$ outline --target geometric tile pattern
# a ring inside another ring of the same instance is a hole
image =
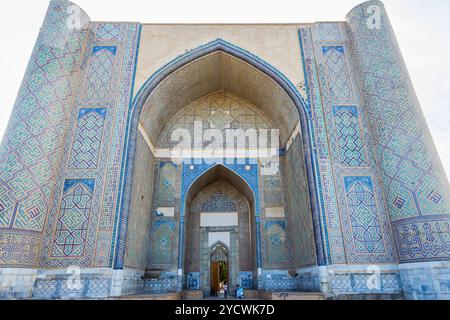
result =
[[[369,177],[344,177],[352,225],[353,237],[355,241],[356,252],[361,253],[381,253],[385,251],[380,224],[379,222],[375,200],[373,192],[373,188],[372,179]]]
[[[326,91],[330,95],[331,90],[321,90],[321,85],[324,89],[329,85],[325,74],[325,67],[320,62],[320,57],[323,58],[323,53],[318,58],[316,55],[317,50],[322,53],[321,47],[317,48],[316,33],[310,28],[302,28],[298,33],[302,51],[302,60],[304,69],[308,99],[312,113],[311,115],[313,127],[312,131],[316,139],[313,144],[317,147],[318,159],[318,172],[313,173],[320,177],[320,182],[316,185],[310,183],[309,190],[311,199],[317,197],[321,200],[319,204],[312,203],[313,221],[315,238],[324,240],[316,242],[317,259],[321,265],[326,261],[326,264],[339,263],[346,263],[347,261],[342,232],[336,190],[336,183],[334,180],[332,154],[328,145],[330,140],[327,131],[330,126],[326,122],[325,114],[327,105],[326,106],[324,99]],[[308,175],[313,174],[308,171]]]
[[[281,263],[285,263],[287,259],[287,247],[285,227],[285,221],[265,221],[265,232],[267,239],[267,253],[264,257],[264,267],[270,269],[273,265],[277,266]]]
[[[234,119],[227,113],[222,109],[218,109],[217,111],[210,115],[207,120],[213,128],[219,129],[220,130],[224,130],[225,128],[229,128],[231,123]]]
[[[120,24],[118,23],[106,23],[102,24],[99,24],[97,28],[97,35],[96,35],[98,40],[109,40],[120,41]]]
[[[96,252],[101,252],[96,259],[96,265],[100,265],[113,266],[120,269],[123,266],[126,242],[126,234],[121,226],[126,225],[127,215],[120,214],[122,210],[129,210],[127,202],[122,202],[123,194],[119,191],[122,187],[120,167],[122,167],[122,155],[124,151],[124,141],[126,134],[128,112],[132,95],[141,29],[140,23],[122,23],[120,30],[120,42],[112,41],[117,47],[117,53],[121,51],[116,58],[114,77],[118,77],[120,80],[111,82],[117,87],[117,95],[111,94],[108,98],[111,102],[111,97],[115,95],[114,106],[114,115],[113,126],[108,154],[108,166],[106,171],[106,175],[102,178],[105,184],[104,190],[103,211],[100,223],[102,227],[97,244]]]
[[[399,248],[400,261],[407,261],[411,262],[443,260],[450,255],[450,217],[441,215],[417,218],[415,219],[408,219],[395,223],[394,228],[394,235]]]
[[[375,175],[366,175],[368,170],[363,169],[353,170],[341,170],[336,168],[337,179],[341,179],[341,183],[337,185],[338,201],[341,210],[342,224],[342,236],[345,243],[346,255],[349,264],[363,264],[382,263],[386,264],[397,263],[398,260],[388,213],[380,183],[375,180]]]
[[[331,285],[333,290],[338,293],[346,293],[350,294],[355,293],[366,293],[369,291],[373,293],[402,292],[402,285],[400,275],[397,273],[381,273],[380,275],[379,288],[369,289],[368,284],[373,276],[373,273],[337,273],[331,277]]]
[[[333,276],[331,281],[332,283],[333,289],[350,289],[352,288],[351,279],[351,275],[349,274],[338,274]]]
[[[93,48],[92,56],[88,73],[87,78],[86,90],[85,94],[88,101],[103,101],[108,98],[112,77],[112,68],[114,64],[116,52],[116,46],[97,46]]]
[[[316,25],[318,29],[318,31],[319,37],[321,41],[339,41],[341,38],[339,27],[340,26],[336,23],[317,23]]]
[[[327,217],[326,223],[333,263],[397,263],[396,251],[393,244],[392,231],[381,185],[380,176],[375,157],[370,132],[367,127],[363,108],[357,106],[363,104],[358,81],[350,81],[356,78],[353,54],[345,26],[337,24],[335,30],[339,30],[340,38],[321,40],[320,27],[314,28],[302,29],[299,34],[302,46],[309,100],[314,102],[314,132],[318,135],[323,129],[324,133],[319,143],[321,159],[321,177]],[[354,205],[350,206],[353,202],[358,203],[358,198],[349,199],[344,183],[345,177],[370,177],[372,184],[373,206],[367,211],[376,215],[379,227],[377,231],[385,247],[380,246],[372,252],[370,247],[366,249],[364,227],[356,230],[351,226],[364,226],[361,220],[368,217],[359,215],[357,221],[352,213],[364,211]],[[349,90],[348,94],[336,94],[338,88],[347,88],[341,92]],[[336,32],[332,37],[337,37]]]
[[[179,210],[178,199],[176,195],[180,193],[180,171],[178,166],[171,162],[162,162],[156,162],[154,172],[154,182],[152,204],[152,216],[149,252],[148,255],[148,265],[159,267],[164,266],[170,268],[172,264],[176,265],[177,251],[176,245],[178,240],[175,228],[176,219]],[[174,218],[170,218],[157,215],[157,209],[161,207],[170,207],[174,208]]]
[[[59,211],[59,216],[52,253],[53,256],[81,256],[83,255],[91,211],[92,199],[94,184],[94,180],[66,180],[64,188],[64,194],[61,203],[61,207]]]
[[[244,289],[253,289],[254,287],[254,281],[252,272],[245,272],[241,271],[239,274],[240,284]]]
[[[434,249],[416,244],[416,240],[425,239],[427,234],[439,235],[441,226],[447,223],[450,212],[450,187],[422,112],[388,17],[383,6],[379,5],[381,12],[381,29],[367,28],[367,21],[370,16],[367,3],[348,14],[349,26],[354,36],[355,51],[359,60],[358,67],[364,99],[367,103],[368,119],[377,148],[377,155],[383,175],[383,183],[386,194],[386,199],[392,221],[397,233],[396,242],[402,262],[426,260],[433,255]],[[430,232],[425,231],[424,216],[433,221],[439,216],[443,223],[429,223]],[[444,251],[436,256],[437,260],[450,258]],[[397,234],[405,234],[407,239]],[[418,238],[414,235],[417,230]],[[409,235],[405,230],[409,230]]]
[[[175,258],[173,253],[175,244],[174,238],[175,226],[175,222],[166,220],[156,220],[153,224],[151,235],[151,257],[150,262],[152,266],[160,267],[164,265],[171,265]]]
[[[179,189],[179,171],[177,165],[171,162],[159,162],[155,171],[156,175],[153,200],[153,208],[152,212],[156,214],[156,209],[160,207],[175,207],[176,203],[176,199],[175,195]]]
[[[14,210],[15,202],[12,196],[10,194],[9,196],[9,191],[3,186],[1,187],[0,188],[0,226],[8,226],[10,225]]]
[[[176,292],[177,290],[178,281],[176,277],[172,277],[174,278],[156,279],[146,279],[144,282],[144,293],[159,293]]]
[[[295,290],[296,282],[296,278],[289,276],[286,272],[274,270],[265,270],[263,278],[264,286],[265,290],[276,292],[279,291],[291,291]]]
[[[271,278],[266,280],[265,283],[265,290],[274,292],[281,291],[291,291],[295,289],[295,278],[283,277],[285,278],[275,278]]]
[[[192,290],[199,290],[200,288],[200,273],[198,272],[188,272],[186,276],[186,285],[187,289]]]
[[[294,158],[302,155],[302,149],[294,147],[294,144],[300,140],[298,135],[287,152],[290,155],[291,159],[287,159],[281,158],[278,167],[278,173],[267,176],[261,176],[261,201],[265,214],[262,219],[262,223],[277,221],[280,225],[284,225],[283,233],[279,234],[271,233],[273,234],[267,235],[268,229],[264,229],[264,235],[262,241],[262,250],[267,255],[274,250],[272,245],[282,240],[283,244],[282,249],[279,254],[283,257],[277,262],[272,262],[278,260],[273,257],[265,260],[264,268],[283,269],[289,268],[298,267],[316,263],[315,251],[314,253],[312,222],[310,218],[309,202],[308,192],[304,189],[306,186],[305,169],[303,163],[296,160],[290,161]],[[271,216],[269,212],[270,208],[275,208],[281,215]],[[293,173],[284,170],[297,170],[298,176],[288,179]],[[288,191],[289,187],[283,186],[293,186],[295,196]],[[292,166],[284,166],[288,161]],[[293,253],[296,248],[297,250],[295,256]],[[300,151],[299,155],[294,152]],[[308,238],[313,241],[307,241]]]
[[[283,181],[281,175],[282,170],[281,166],[281,162],[279,165],[279,169],[277,174],[270,175],[266,175],[261,177],[262,181],[264,202],[264,207],[283,207]]]
[[[5,229],[0,235],[0,264],[4,267],[15,267],[21,265],[33,266],[39,254],[38,247],[40,240],[39,235],[31,234],[25,234],[12,229],[9,233]]]
[[[237,212],[237,208],[235,202],[230,198],[226,195],[221,192],[217,192],[211,196],[212,197],[202,204],[202,212]]]
[[[55,279],[51,280],[43,279],[37,279],[33,291],[32,299],[63,299],[68,297],[75,298],[105,298],[110,295],[111,285],[111,278],[90,277],[86,277],[82,275],[80,281],[82,289],[74,288],[67,288],[67,279]]]
[[[0,228],[10,228],[21,231],[0,246],[0,257],[12,249],[15,253],[7,263],[11,265],[33,265],[35,261],[30,263],[30,258],[34,256],[34,248],[26,245],[19,256],[16,251],[16,246],[21,243],[30,243],[26,232],[42,232],[54,184],[53,178],[57,170],[61,155],[62,144],[72,100],[77,81],[79,67],[86,35],[85,31],[69,30],[66,25],[68,2],[56,0],[51,2],[25,74],[8,127],[0,148]],[[35,233],[33,242],[37,242]]]
[[[349,74],[343,46],[323,46],[322,49],[328,73],[328,77],[331,96],[335,98],[350,98],[354,95],[351,86],[350,76]]]
[[[334,120],[335,122],[338,138],[338,142],[340,151],[340,156],[342,165],[352,167],[357,166],[361,166],[366,164],[363,140],[361,138],[358,115],[356,107],[333,107]]]
[[[246,182],[255,194],[255,212],[256,216],[260,215],[259,195],[258,178],[258,166],[252,163],[254,159],[247,160],[237,159],[235,163],[231,164],[225,163],[227,159],[223,159],[223,166],[229,169]],[[200,164],[196,164],[192,166],[189,164],[183,163],[182,173],[181,199],[185,200],[188,191],[192,184],[200,177],[218,165],[215,164],[210,161],[205,161]],[[183,209],[180,215],[184,215]],[[246,168],[249,164],[251,169]],[[183,207],[183,201],[181,201],[182,205]]]
[[[70,124],[65,139],[64,152],[67,156],[61,159],[61,169],[55,178],[58,189],[52,201],[42,243],[39,266],[43,268],[64,268],[71,265],[90,268],[112,267],[117,240],[117,225],[119,217],[115,214],[120,174],[120,156],[123,150],[123,136],[125,131],[126,111],[129,106],[133,75],[135,66],[137,45],[140,29],[139,24],[121,23],[117,25],[120,42],[113,37],[101,39],[95,34],[101,24],[91,23],[80,75],[80,82],[70,116]],[[81,181],[79,185],[74,184],[72,188],[67,188],[67,181]],[[88,181],[95,182],[95,188],[89,188]]]
[[[194,122],[200,121],[204,129],[214,128],[221,131],[223,135],[225,147],[227,128],[248,130],[249,129],[255,129],[258,137],[264,135],[257,129],[267,129],[274,128],[272,121],[261,109],[254,106],[234,93],[226,91],[220,91],[199,99],[184,108],[169,120],[159,137],[157,144],[157,148],[168,148],[176,146],[179,142],[173,140],[172,136],[174,131],[178,129],[183,129],[187,130],[191,133],[191,137],[194,137]],[[273,145],[270,133],[267,138],[267,144]],[[203,145],[205,148],[209,142],[204,140]],[[197,141],[192,141],[193,147],[201,147],[193,144]],[[254,143],[250,140],[249,144]]]
[[[69,163],[69,167],[75,169],[92,169],[96,168],[100,150],[103,131],[103,127],[106,113],[106,109],[81,109],[78,120],[78,124],[74,140],[70,159]]]

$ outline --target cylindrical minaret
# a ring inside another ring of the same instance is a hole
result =
[[[54,191],[55,176],[58,169],[69,112],[79,79],[79,69],[86,40],[89,18],[80,8],[65,0],[53,0],[50,4],[27,69],[7,129],[0,146],[0,267],[33,267],[36,261],[41,233],[44,227],[50,199]]]
[[[391,25],[382,1],[368,1],[354,8],[347,17],[353,40],[355,52],[358,60],[358,69],[363,92],[364,103],[377,151],[377,158],[383,177],[383,184],[399,257],[401,263],[444,261],[450,259],[450,190],[448,181],[435,147],[403,59]]]

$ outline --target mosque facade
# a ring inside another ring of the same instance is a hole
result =
[[[220,283],[227,282],[232,289],[239,285],[258,298],[279,292],[290,294],[313,292],[331,298],[379,295],[389,298],[424,299],[450,299],[450,188],[383,4],[375,0],[363,3],[352,9],[343,21],[289,24],[149,24],[126,22],[94,22],[76,5],[64,0],[51,0],[0,148],[0,299],[108,298],[142,294],[172,295],[177,298],[205,298],[220,289]]]

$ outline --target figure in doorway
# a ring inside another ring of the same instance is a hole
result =
[[[228,293],[228,284],[226,281],[223,285],[224,294],[224,298],[227,299]]]

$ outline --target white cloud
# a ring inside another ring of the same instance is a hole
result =
[[[450,100],[450,18],[450,1],[446,0],[384,0],[423,109],[446,171],[450,174],[450,149],[447,144],[450,137],[450,114],[448,104]],[[168,0],[75,0],[89,15],[95,21],[135,21],[151,23],[195,23],[265,23],[290,22],[343,21],[348,11],[362,1],[356,0],[279,0],[275,1],[249,0],[231,0],[223,1],[199,0],[182,1]],[[11,111],[36,38],[48,5],[48,0],[34,0],[32,1],[6,1],[1,5],[0,16],[0,38],[3,44],[0,53],[1,86],[0,105],[0,138],[6,128]]]

